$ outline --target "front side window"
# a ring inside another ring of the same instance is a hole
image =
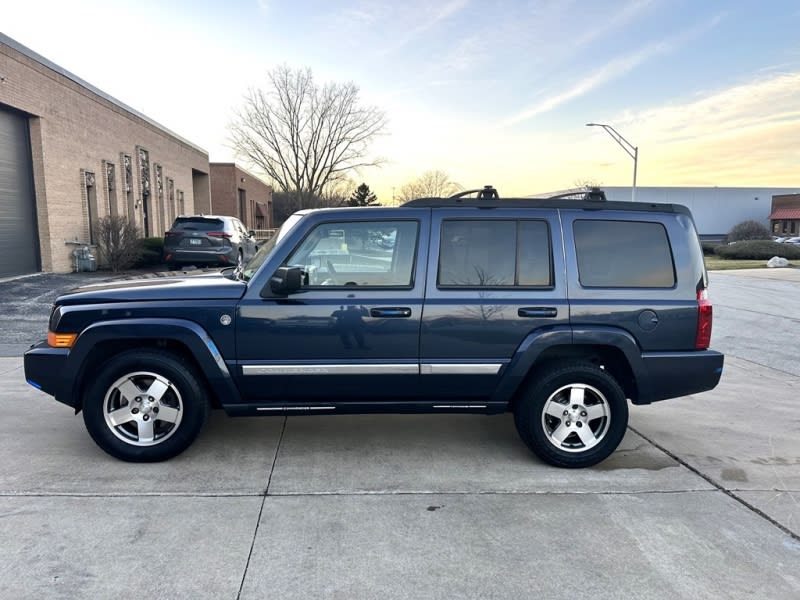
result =
[[[445,288],[457,287],[478,288],[509,287],[552,287],[552,277],[549,228],[544,220],[447,220],[442,223],[439,261],[438,286]]]
[[[580,284],[584,287],[641,288],[672,288],[675,284],[675,274],[671,250],[666,230],[661,223],[651,222],[591,220],[575,220],[573,228]]]
[[[289,257],[284,265],[301,267],[306,274],[308,286],[408,287],[413,285],[413,271],[418,235],[418,223],[414,221],[374,221],[370,222],[334,222],[321,224],[314,228]]]

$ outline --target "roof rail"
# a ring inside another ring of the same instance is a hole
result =
[[[486,185],[482,188],[462,191],[448,197],[452,199],[461,198],[470,194],[475,193],[477,194],[476,198],[483,199],[487,199],[492,198],[499,199],[498,191],[491,185]]]
[[[548,197],[547,199],[574,199],[579,200],[603,202],[607,200],[605,193],[602,189],[595,187],[584,190],[576,190]]]

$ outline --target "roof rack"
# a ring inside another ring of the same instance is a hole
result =
[[[594,187],[583,190],[575,190],[547,197],[547,199],[574,199],[578,200],[602,202],[607,201],[607,199],[604,191],[598,187]]]
[[[477,194],[476,198],[481,199],[487,199],[492,198],[499,199],[498,191],[491,185],[486,185],[482,188],[462,191],[448,197],[452,199],[462,198],[470,194],[475,193]]]

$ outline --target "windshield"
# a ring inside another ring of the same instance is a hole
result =
[[[276,244],[302,219],[303,215],[295,213],[288,218],[281,227],[276,234],[261,246],[258,251],[246,265],[242,272],[242,277],[245,281],[249,280],[266,260],[271,253]]]

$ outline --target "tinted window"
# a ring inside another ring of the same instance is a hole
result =
[[[649,222],[588,220],[575,220],[573,227],[580,283],[585,287],[669,288],[675,285],[675,277],[672,256],[666,230],[662,224]]]
[[[224,223],[221,219],[201,217],[181,217],[176,219],[171,230],[184,231],[222,231],[224,228]]]
[[[521,286],[535,287],[552,285],[550,245],[548,225],[543,221],[461,220],[447,220],[442,223],[438,279],[438,285],[445,287],[498,287]]]
[[[520,221],[518,225],[517,276],[517,284],[521,286],[552,286],[551,271],[551,262],[549,230],[545,221]]]
[[[324,223],[314,228],[287,260],[285,264],[292,266],[301,266],[308,275],[308,286],[352,286],[391,287],[412,285],[412,278],[418,231],[418,224],[414,221],[378,221],[372,222],[346,222]]]

